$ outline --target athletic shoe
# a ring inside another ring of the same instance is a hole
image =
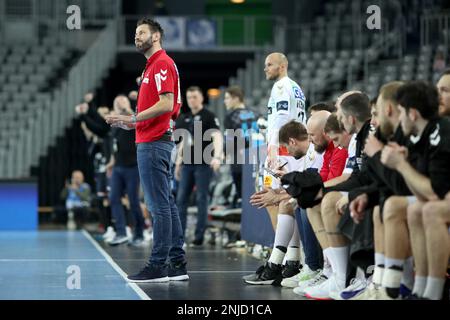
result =
[[[248,279],[249,280],[253,279],[254,277],[255,279],[255,275],[257,275],[261,274],[264,269],[264,266],[266,265],[263,265],[259,267],[254,274],[246,275],[241,278],[244,280],[244,281]]]
[[[162,267],[151,265],[148,264],[137,274],[129,276],[127,278],[129,282],[142,283],[149,283],[168,282],[169,280],[167,267]]]
[[[359,294],[366,289],[367,285],[367,281],[357,278],[355,278],[351,280],[350,285],[341,292],[339,296],[334,300],[347,300],[351,299]]]
[[[152,241],[153,239],[153,232],[148,229],[145,229],[143,232],[144,240],[148,242]]]
[[[305,296],[305,290],[308,288],[318,286],[320,285],[328,279],[322,272],[321,270],[316,270],[316,275],[312,278],[308,280],[301,281],[299,282],[297,287],[293,290],[294,293],[301,296]]]
[[[143,247],[147,245],[148,243],[145,242],[143,238],[137,238],[132,241],[128,243],[130,244],[127,245],[134,247]]]
[[[123,244],[128,242],[129,240],[130,239],[126,236],[117,236],[117,235],[109,242],[107,243],[111,246],[115,246]]]
[[[334,273],[332,276],[321,284],[317,286],[311,287],[305,289],[305,296],[310,299],[319,300],[332,300],[332,296],[337,294],[345,288],[345,282],[338,281]]]
[[[282,268],[282,273],[283,279],[292,277],[296,275],[300,272],[300,266],[301,266],[299,261],[286,261]]]
[[[424,297],[420,297],[415,294],[412,294],[410,295],[403,300],[431,300],[429,299]]]
[[[378,294],[379,287],[372,282],[363,290],[358,294],[347,300],[374,300],[374,296],[375,298]]]
[[[187,273],[186,262],[180,262],[182,263],[172,264],[172,262],[169,266],[168,272],[169,280],[172,281],[185,281],[189,279],[189,275]]]
[[[191,242],[190,247],[199,247],[203,245],[203,240],[195,240]]]
[[[113,240],[116,235],[116,234],[113,227],[111,226],[109,226],[106,231],[102,236],[102,238],[105,242],[109,242]]]
[[[282,278],[282,266],[268,262],[267,262],[264,267],[261,273],[259,274],[254,274],[252,278],[244,280],[247,284],[258,285],[280,285]]]
[[[405,300],[410,296],[412,295],[412,290],[407,287],[403,284],[401,284],[400,287],[400,294],[401,298]]]
[[[284,278],[281,284],[284,287],[290,288],[294,288],[298,287],[300,282],[302,282],[307,281],[312,279],[317,275],[320,270],[316,271],[313,271],[305,264],[298,274],[297,274],[292,277],[288,278]]]
[[[377,293],[368,300],[400,300],[400,297],[396,298],[393,298],[388,295],[387,292],[386,288],[381,287],[375,292]]]

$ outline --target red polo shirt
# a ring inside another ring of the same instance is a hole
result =
[[[326,150],[323,157],[323,164],[320,173],[323,182],[327,181],[342,175],[347,160],[348,154],[347,150],[340,147],[335,148],[333,141],[330,141]]]
[[[164,50],[159,50],[148,59],[145,69],[142,75],[141,84],[137,104],[137,114],[145,110],[152,107],[160,100],[159,95],[165,93],[174,93],[174,102],[173,111],[145,121],[141,121],[136,124],[136,143],[144,143],[159,140],[166,132],[172,128],[172,120],[177,119],[181,105],[181,100],[178,70],[173,60],[168,56]]]

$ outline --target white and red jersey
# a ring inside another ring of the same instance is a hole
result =
[[[306,124],[305,97],[300,87],[297,83],[286,76],[275,83],[272,89],[268,105],[268,121],[267,140],[268,146],[273,145],[279,145],[278,136],[279,129],[284,125],[290,121],[293,120]],[[281,155],[287,155],[287,150],[283,150],[286,148],[280,148],[279,153]]]

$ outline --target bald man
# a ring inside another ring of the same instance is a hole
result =
[[[265,60],[265,68],[266,80],[275,81],[273,86],[268,104],[268,116],[267,145],[268,155],[264,166],[275,171],[283,166],[286,172],[291,172],[296,166],[295,158],[289,155],[287,148],[279,145],[279,129],[293,120],[305,124],[305,97],[299,85],[288,77],[288,60],[284,54],[276,52],[268,55]],[[295,225],[293,205],[287,201],[282,201],[276,206],[272,206],[267,208],[276,234],[273,251],[264,272],[255,274],[253,278],[244,278],[248,284],[279,284],[282,268],[284,277],[291,277],[299,272],[299,241],[298,231]],[[281,190],[279,181],[267,173],[264,177],[264,187],[273,190]],[[287,260],[293,263],[286,263],[284,270],[281,264],[286,256]]]
[[[355,91],[349,91],[337,99],[337,117],[347,132],[354,135],[349,147],[346,167],[341,176],[327,181],[324,186],[331,190],[323,198],[321,204],[307,210],[309,219],[323,250],[324,257],[331,263],[332,271],[327,280],[316,286],[309,287],[304,290],[306,296],[313,299],[336,299],[345,288],[347,268],[348,248],[346,241],[336,229],[344,208],[348,202],[348,191],[357,186],[357,177],[361,168],[362,160],[362,150],[370,129],[370,110],[369,99],[365,94]]]

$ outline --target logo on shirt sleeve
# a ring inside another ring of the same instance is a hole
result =
[[[293,87],[294,95],[296,99],[304,99],[304,96],[301,91],[298,87]]]
[[[430,144],[433,146],[437,146],[439,143],[441,139],[439,132],[440,128],[438,124],[437,127],[435,131],[430,135]]]
[[[165,70],[161,69],[160,72],[160,76],[162,81],[166,81],[167,79],[167,69]]]
[[[287,111],[289,106],[289,105],[288,101],[279,101],[281,102],[277,102],[276,107],[276,108],[278,112],[283,110]]]
[[[162,74],[158,73],[153,77],[155,77],[155,81],[157,88],[158,92],[161,91],[161,75]]]

